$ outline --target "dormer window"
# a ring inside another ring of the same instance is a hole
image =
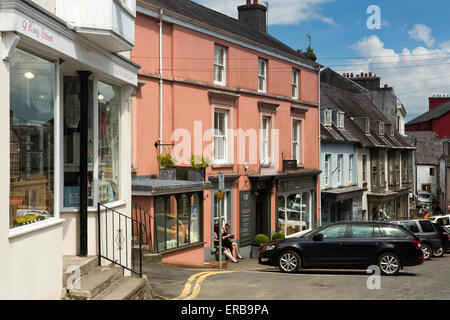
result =
[[[385,132],[385,124],[382,122],[380,122],[379,125],[379,134],[380,136],[384,136]]]
[[[392,124],[390,124],[390,136],[393,137],[394,137],[394,125]]]
[[[343,129],[344,127],[344,112],[338,112],[337,119],[337,126],[339,129]]]
[[[325,114],[324,125],[327,126],[331,126],[332,122],[332,110],[327,109],[326,111],[325,109]]]
[[[368,118],[366,118],[365,123],[365,133],[368,134],[370,133],[370,122]]]

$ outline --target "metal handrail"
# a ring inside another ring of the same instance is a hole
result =
[[[135,219],[108,207],[98,202],[98,263],[100,267],[102,259],[109,261],[137,275],[142,276],[142,259],[143,231],[144,227],[142,223]],[[102,210],[104,213],[104,217],[102,220]],[[131,250],[129,250],[129,244],[131,244]],[[131,234],[131,240],[128,238]],[[124,243],[125,248],[122,247]],[[118,256],[116,257],[116,250]]]
[[[157,235],[153,216],[138,203],[134,201],[133,205],[134,211],[134,219],[141,223],[143,226],[144,233],[143,238],[143,243],[149,246],[149,252],[152,253],[156,252]],[[152,220],[153,222],[153,229],[152,226]]]

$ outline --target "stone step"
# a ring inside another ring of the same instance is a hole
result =
[[[79,267],[79,273],[80,277],[84,276],[95,269],[98,265],[98,257],[96,256],[83,257],[75,256],[63,256],[63,288],[67,287],[67,281],[71,275],[75,275],[78,271],[74,271],[73,267]]]
[[[124,277],[106,289],[100,294],[94,300],[141,300],[145,299],[146,285],[146,278],[139,278],[131,276],[132,277]]]
[[[143,254],[143,263],[151,264],[152,263],[161,263],[162,261],[162,254],[160,253],[153,253],[151,254]]]
[[[114,282],[122,278],[123,278],[123,268],[114,266],[110,266],[108,267],[99,267],[94,271],[92,271],[80,279],[80,283],[79,288],[68,289],[67,294],[68,298],[78,300],[82,300],[93,299]]]

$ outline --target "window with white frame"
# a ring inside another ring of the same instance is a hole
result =
[[[343,156],[344,155],[340,154],[337,159],[337,182],[338,184],[342,184],[342,174],[343,160]]]
[[[298,86],[299,70],[295,69],[293,69],[292,72],[292,98],[297,99],[298,99],[299,95],[298,94]]]
[[[344,127],[344,112],[338,112],[337,122],[337,126],[338,128],[343,129]]]
[[[384,136],[385,132],[385,124],[382,122],[380,122],[379,125],[379,134],[380,136]]]
[[[365,133],[368,134],[370,133],[370,122],[368,118],[366,118],[365,121]]]
[[[292,125],[292,150],[293,160],[297,160],[297,164],[301,164],[302,163],[301,150],[301,121],[299,120],[293,120]]]
[[[224,109],[215,109],[214,112],[214,162],[217,163],[222,163],[222,164],[226,163],[227,157],[227,133],[228,111]]]
[[[325,114],[324,125],[327,126],[331,126],[332,120],[332,110],[327,109],[325,110]]]
[[[258,61],[258,91],[261,92],[266,92],[266,82],[267,64],[267,60],[259,58]]]
[[[325,157],[325,166],[324,170],[325,182],[325,186],[329,186],[330,184],[330,179],[331,161],[331,154],[326,154]]]
[[[349,182],[352,183],[353,181],[353,167],[354,155],[349,155]]]
[[[214,83],[217,84],[222,85],[226,85],[226,48],[222,46],[218,45],[215,45],[214,52]]]
[[[262,161],[264,165],[270,164],[270,143],[271,121],[271,117],[269,116],[263,116],[262,119],[261,141]]]

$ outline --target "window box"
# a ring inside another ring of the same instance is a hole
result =
[[[177,172],[176,168],[169,168],[171,169],[165,168],[160,168],[160,179],[163,180],[177,180]]]
[[[187,177],[188,181],[205,181],[205,169],[188,169],[187,173]]]

